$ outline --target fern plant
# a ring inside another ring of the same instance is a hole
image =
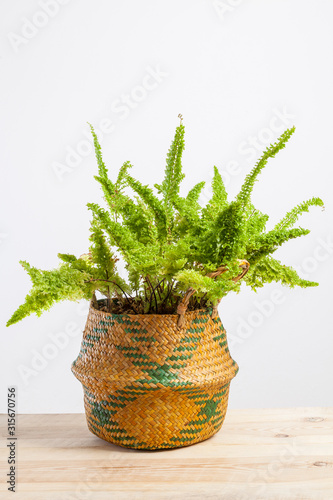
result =
[[[221,175],[215,166],[212,184],[212,198],[203,208],[198,202],[205,182],[197,183],[185,197],[180,196],[180,184],[183,179],[182,156],[184,149],[184,128],[182,117],[167,155],[164,179],[160,184],[155,184],[155,191],[130,175],[131,163],[124,162],[115,180],[111,180],[102,157],[101,148],[94,130],[91,125],[99,173],[94,178],[100,183],[104,196],[105,206],[92,203],[87,205],[91,213],[91,231],[89,252],[79,257],[67,254],[58,254],[61,262],[58,268],[50,271],[40,270],[21,261],[22,266],[29,274],[33,286],[24,303],[14,313],[6,325],[10,325],[33,313],[39,315],[58,301],[87,299],[93,301],[94,306],[115,313],[148,314],[176,314],[178,304],[185,304],[189,310],[212,306],[215,310],[220,300],[231,291],[239,292],[242,281],[254,290],[274,280],[290,287],[302,287],[317,286],[315,282],[302,279],[293,268],[284,265],[272,256],[278,247],[290,239],[308,234],[309,230],[294,226],[299,216],[313,206],[323,206],[322,199],[314,197],[296,206],[270,231],[266,231],[268,216],[255,208],[251,201],[251,194],[258,176],[270,159],[283,149],[293,133],[295,128],[287,129],[276,142],[266,149],[252,170],[246,177],[238,195],[234,200],[228,201],[227,194]],[[127,273],[126,279],[122,278],[117,269],[117,261],[122,257]],[[96,292],[105,298],[97,301]]]

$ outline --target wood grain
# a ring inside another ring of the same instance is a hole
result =
[[[324,408],[253,410],[229,410],[221,431],[206,441],[184,448],[161,451],[146,451],[121,448],[101,440],[88,432],[84,414],[48,415],[19,415],[17,419],[18,455],[18,477],[16,494],[7,491],[6,476],[8,471],[6,441],[6,415],[0,415],[1,433],[0,466],[0,499],[33,500],[163,500],[169,499],[181,500],[333,500],[333,409]]]

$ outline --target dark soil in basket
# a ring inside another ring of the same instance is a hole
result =
[[[100,299],[94,302],[95,309],[114,314],[177,314],[177,307],[183,296],[176,296],[172,303],[162,307],[158,304],[157,309],[155,304],[151,304],[150,306],[141,299],[131,298],[126,298],[122,299],[114,298],[110,300],[106,299]],[[191,297],[186,311],[193,311],[199,309],[207,309],[207,300],[199,300],[195,297]]]

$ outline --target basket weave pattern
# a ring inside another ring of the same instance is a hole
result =
[[[126,448],[149,449],[172,448],[186,446],[209,438],[221,428],[227,409],[230,380],[237,374],[238,367],[229,354],[225,331],[219,317],[212,319],[210,309],[187,312],[183,328],[177,328],[178,315],[116,315],[97,310],[91,305],[84,333],[80,352],[72,367],[73,373],[83,385],[86,415],[89,430],[101,438]]]

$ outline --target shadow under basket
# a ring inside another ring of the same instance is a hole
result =
[[[211,309],[186,312],[182,329],[177,326],[178,315],[132,315],[107,313],[96,309],[91,304],[83,336],[80,353],[72,365],[72,372],[83,385],[86,416],[89,430],[102,439],[127,448],[144,449],[148,450],[183,447],[205,440],[220,430],[226,414],[230,382],[239,369],[229,353],[225,331],[219,317],[213,319]]]

